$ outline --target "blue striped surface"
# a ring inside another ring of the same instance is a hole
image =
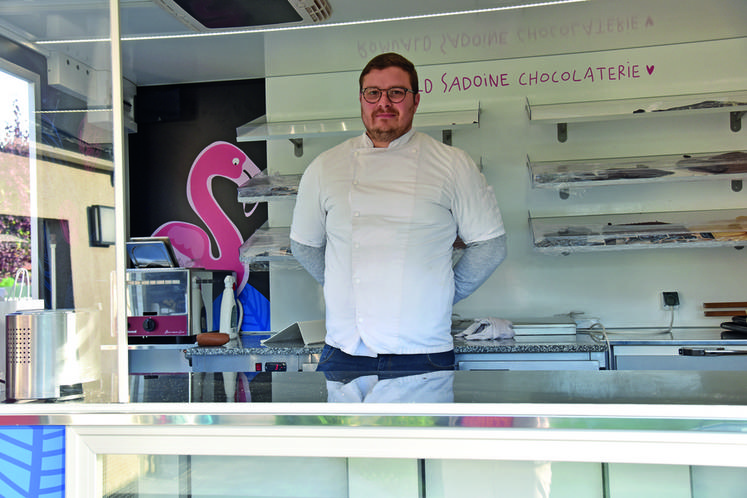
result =
[[[29,498],[33,497],[48,498],[65,497],[65,426],[7,426],[0,428],[0,498]]]

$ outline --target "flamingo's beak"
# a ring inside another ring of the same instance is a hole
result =
[[[236,178],[236,183],[241,186],[247,183],[251,178],[247,171],[244,165],[251,160],[247,157],[242,165],[241,174],[237,180]],[[242,206],[245,217],[248,217],[252,215],[256,209],[258,205],[258,203],[251,204],[251,209],[248,209],[247,203],[242,203]]]
[[[236,182],[239,186],[243,185],[248,182],[251,178],[246,169],[244,167],[243,163],[240,176],[235,180]],[[248,157],[245,161],[245,163],[249,161]]]

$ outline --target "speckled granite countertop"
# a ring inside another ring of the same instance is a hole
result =
[[[477,341],[467,341],[455,339],[455,353],[460,354],[487,353],[535,353],[604,352],[608,351],[608,344],[604,339],[599,329],[594,329],[593,336],[586,331],[580,331],[574,335],[536,335],[520,336],[507,340]],[[610,329],[607,338],[611,346],[630,344],[655,345],[747,345],[747,340],[725,340],[720,338],[721,329],[717,327],[706,327],[702,328],[676,328],[669,332],[664,329]],[[322,344],[305,345],[301,342],[291,342],[266,346],[258,345],[258,341],[253,341],[257,346],[241,347],[234,343],[219,347],[187,347],[185,354],[188,359],[195,356],[222,355],[258,355],[317,354],[321,352]]]
[[[240,347],[236,344],[229,343],[223,346],[213,347],[194,347],[185,349],[185,354],[188,359],[197,356],[206,356],[233,355],[237,356],[252,355],[278,355],[301,354],[319,354],[323,348],[323,344],[314,344],[306,345],[300,342],[291,342],[269,346]]]
[[[455,353],[460,354],[485,353],[537,353],[592,352],[606,352],[608,348],[604,341],[597,341],[584,333],[574,335],[553,335],[519,336],[507,340],[467,341],[455,339]],[[187,358],[197,356],[220,355],[275,355],[298,354],[319,354],[324,344],[315,344],[305,345],[300,341],[265,346],[239,347],[236,343],[218,347],[195,347],[186,349],[185,353]]]

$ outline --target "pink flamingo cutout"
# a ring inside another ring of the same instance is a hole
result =
[[[187,181],[187,195],[189,203],[193,210],[209,229],[217,245],[218,257],[212,255],[210,237],[202,228],[190,223],[178,221],[171,221],[163,224],[153,232],[153,236],[165,236],[169,238],[181,267],[195,267],[213,270],[234,270],[237,276],[237,296],[243,290],[249,276],[239,258],[239,249],[243,241],[241,233],[220,207],[213,194],[211,183],[214,176],[221,176],[232,180],[240,186],[261,171],[242,150],[230,143],[218,141],[211,144],[201,151],[193,163]],[[256,208],[256,203],[250,212],[244,212],[248,218]]]

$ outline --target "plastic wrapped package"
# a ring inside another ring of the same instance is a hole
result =
[[[297,193],[301,175],[268,175],[265,172],[252,178],[238,188],[238,201],[247,203],[268,201],[268,198],[283,197],[294,197]]]
[[[747,210],[715,210],[707,211],[670,212],[536,218],[530,218],[535,248],[540,252],[551,254],[565,254],[573,252],[604,250],[673,247],[733,247],[747,244]]]
[[[673,175],[674,171],[658,168],[650,158],[626,158],[624,159],[605,159],[597,160],[530,163],[533,187],[557,187],[566,184],[576,184],[580,186],[587,183],[601,182],[610,183],[624,183],[633,180],[646,180]],[[644,163],[648,159],[649,164]]]
[[[703,100],[696,102],[682,105],[668,106],[665,104],[649,109],[652,112],[680,111],[721,108],[728,107],[742,107],[747,105],[747,101],[742,101],[730,100],[727,98],[714,98],[709,100]]]
[[[302,268],[292,255],[290,247],[290,227],[269,227],[263,226],[256,230],[253,235],[243,243],[239,250],[239,258],[242,263],[246,265],[254,265],[264,262],[272,262],[275,267],[280,266],[290,268]]]
[[[744,176],[747,172],[747,153],[740,151],[692,154],[650,156],[584,160],[527,162],[533,188],[559,188],[591,186],[601,184],[619,184],[649,182],[656,180],[674,181],[679,180],[699,180],[706,176],[721,175]]]
[[[677,162],[677,168],[717,175],[747,173],[747,152],[741,151],[734,151],[718,154],[704,154],[683,156],[683,159]]]

